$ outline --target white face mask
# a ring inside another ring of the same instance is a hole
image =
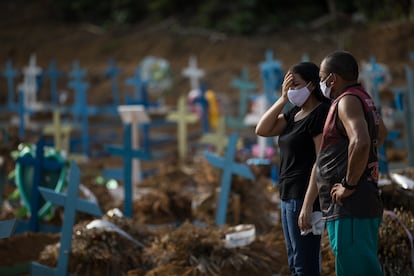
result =
[[[329,74],[325,81],[321,82],[320,83],[320,88],[323,94],[326,98],[330,99],[331,89],[331,87],[327,87],[327,81],[329,77]]]
[[[306,85],[302,88],[298,89],[292,89],[288,90],[287,95],[289,100],[292,104],[297,106],[300,107],[304,104],[309,97],[310,96],[310,92]]]

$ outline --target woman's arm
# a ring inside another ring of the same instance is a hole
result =
[[[311,221],[311,216],[313,209],[313,205],[318,195],[318,192],[316,180],[316,162],[312,169],[308,187],[305,196],[301,211],[299,215],[298,222],[299,228],[302,230],[306,230],[312,228]],[[322,138],[322,134],[320,134],[312,139],[314,142],[316,155],[319,155],[320,146]]]

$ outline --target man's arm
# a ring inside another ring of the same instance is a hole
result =
[[[358,98],[348,94],[341,99],[338,105],[338,115],[344,127],[349,139],[348,154],[348,163],[346,177],[346,181],[351,185],[356,185],[365,170],[368,161],[371,142],[367,122],[366,122],[362,104]]]
[[[351,95],[346,95],[338,102],[338,113],[339,119],[344,127],[349,140],[348,151],[348,158],[347,171],[344,177],[349,185],[356,185],[364,172],[368,161],[371,142],[369,134],[368,127],[364,114],[362,104],[358,98]],[[342,199],[350,196],[355,190],[346,189],[339,183],[335,183],[331,191],[332,202],[342,205]]]

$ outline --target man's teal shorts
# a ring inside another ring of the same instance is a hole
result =
[[[326,225],[329,237],[331,247],[335,256],[336,276],[368,276],[383,276],[381,266],[378,259],[378,233],[382,218],[380,218],[368,219],[346,218],[330,221],[326,221]]]

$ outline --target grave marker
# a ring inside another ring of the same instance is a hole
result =
[[[0,239],[8,238],[14,233],[16,226],[17,219],[10,219],[8,220],[0,221]]]
[[[202,136],[199,141],[200,143],[205,144],[210,144],[214,145],[216,154],[219,155],[223,154],[224,150],[227,145],[228,141],[228,138],[226,134],[226,127],[225,118],[221,117],[219,120],[218,126],[215,133],[207,133]]]
[[[109,67],[103,71],[104,76],[108,76],[110,78],[111,82],[112,92],[114,104],[116,106],[120,105],[119,91],[118,82],[118,75],[122,74],[122,69],[118,68],[115,63],[115,61],[113,58],[109,59]]]
[[[33,110],[40,109],[36,98],[36,94],[38,90],[37,77],[41,74],[42,70],[39,66],[36,65],[36,54],[31,54],[29,61],[29,65],[25,67],[22,71],[24,76],[23,83],[18,85],[18,90],[24,92],[24,102],[25,106]]]
[[[269,106],[273,102],[277,100],[276,92],[280,89],[283,79],[283,73],[282,69],[281,62],[273,59],[273,51],[267,49],[265,56],[265,61],[260,63],[260,70],[263,82],[263,86],[264,94],[266,95],[266,99]]]
[[[249,92],[255,89],[257,89],[257,85],[253,82],[249,81],[249,72],[247,68],[244,68],[241,73],[241,74],[240,78],[236,79],[235,79],[231,82],[231,86],[239,89],[239,99],[238,118],[242,120],[243,120],[246,115],[247,111],[248,99]]]
[[[178,100],[177,107],[177,112],[172,112],[167,115],[167,120],[172,121],[177,123],[178,127],[177,135],[178,139],[178,146],[179,160],[184,161],[187,155],[187,124],[197,122],[199,117],[195,114],[187,112],[186,103],[185,99],[183,95],[181,95]]]
[[[58,191],[63,189],[66,172],[65,163],[63,159],[53,153],[52,151],[46,152],[44,147],[45,143],[42,136],[36,144],[34,153],[30,147],[23,148],[16,161],[16,185],[18,188],[23,202],[30,212],[29,230],[36,232],[39,228],[38,218],[46,216],[51,207],[51,203],[47,202],[41,203],[40,200],[39,187],[43,186],[52,188]]]
[[[197,58],[194,56],[190,56],[189,61],[188,67],[184,68],[182,71],[182,75],[190,79],[190,90],[198,89],[200,88],[200,84],[199,83],[201,78],[205,75],[204,70],[201,69],[197,67]]]
[[[72,63],[72,68],[70,72],[69,71],[69,76],[72,81],[82,81],[83,79],[86,75],[86,71],[81,68],[78,60],[74,60]]]
[[[14,88],[14,79],[19,75],[18,70],[13,68],[12,61],[13,60],[9,59],[6,64],[6,68],[2,71],[2,75],[7,79],[8,97],[8,105],[7,103],[8,108],[12,110],[16,109],[15,93]]]
[[[48,68],[44,73],[45,76],[49,78],[50,82],[51,101],[51,105],[55,107],[59,105],[58,86],[58,79],[62,77],[63,76],[63,72],[57,68],[56,62],[55,60],[51,60],[51,61]]]
[[[123,147],[121,147],[106,145],[106,147],[111,154],[123,157],[123,166],[124,198],[124,212],[127,217],[132,217],[133,205],[132,207],[133,199],[133,192],[132,177],[131,177],[133,170],[132,165],[135,158],[146,160],[151,160],[151,156],[148,152],[144,150],[134,149],[132,145],[132,133],[131,129],[132,129],[131,123],[129,123],[124,125],[123,136]]]
[[[75,79],[77,80],[70,81],[68,85],[71,88],[75,90],[75,102],[72,108],[73,116],[74,114],[74,119],[77,123],[81,122],[82,136],[82,151],[85,157],[89,155],[89,147],[90,143],[89,134],[88,119],[89,113],[86,96],[86,92],[89,87],[89,83],[83,82],[79,79]]]
[[[228,116],[227,119],[227,125],[235,128],[242,129],[246,128],[247,126],[245,123],[244,119],[246,115],[247,111],[247,105],[249,96],[248,95],[249,91],[257,87],[256,86],[255,83],[248,81],[248,71],[246,68],[242,71],[240,79],[233,80],[232,85],[234,87],[238,87],[240,90],[239,102],[238,109],[238,113],[236,117]]]
[[[131,124],[132,132],[132,147],[134,150],[138,150],[140,145],[139,138],[140,137],[139,130],[139,124],[144,123],[149,123],[150,119],[145,110],[145,107],[142,105],[122,105],[124,106],[119,106],[118,111],[121,117],[124,124]],[[140,161],[137,157],[133,161],[132,176],[132,180],[134,185],[138,185],[142,181],[142,177]]]
[[[209,121],[208,111],[209,107],[209,103],[206,97],[206,86],[204,82],[203,84],[202,82],[199,96],[197,96],[194,100],[194,102],[200,104],[201,108],[201,116],[203,132],[207,134],[210,130]]]
[[[61,116],[60,111],[58,108],[53,111],[53,123],[44,127],[43,132],[45,134],[52,134],[54,138],[54,146],[56,150],[62,152],[63,155],[66,156],[69,154],[70,150],[70,133],[72,129],[73,128],[69,125],[65,126],[61,125]]]
[[[381,85],[388,85],[391,81],[391,76],[388,69],[385,65],[377,63],[374,55],[371,55],[369,63],[362,63],[360,77],[363,83],[363,86],[372,97],[377,107],[381,106],[380,105],[379,93],[379,89]]]
[[[27,125],[29,125],[30,115],[34,112],[30,109],[26,107],[24,99],[24,92],[19,90],[18,95],[19,93],[19,103],[18,107],[19,117],[19,128],[18,135],[20,139],[23,139],[25,135],[25,130]]]
[[[252,113],[249,113],[245,118],[245,124],[249,126],[256,126],[260,119],[266,111],[267,107],[267,103],[266,99],[264,95],[255,98],[254,106],[252,109]],[[257,136],[257,145],[253,145],[252,151],[254,155],[260,158],[270,157],[273,153],[273,148],[268,145],[272,138],[267,137]]]
[[[125,80],[125,84],[133,87],[133,96],[132,100],[127,94],[127,104],[142,105],[147,109],[151,106],[155,105],[157,104],[151,103],[150,102],[148,96],[147,85],[148,87],[148,82],[141,77],[141,70],[138,66],[133,76]]]
[[[218,207],[216,215],[216,225],[219,226],[225,224],[226,220],[226,216],[228,201],[229,196],[231,188],[231,179],[233,174],[239,175],[247,178],[253,181],[255,178],[249,167],[247,165],[234,162],[238,137],[238,133],[235,133],[230,136],[228,143],[226,154],[224,158],[219,157],[207,151],[204,154],[209,163],[215,167],[222,169],[221,188],[219,198]]]
[[[32,262],[31,271],[31,275],[37,276],[50,275],[68,275],[68,263],[71,249],[72,233],[77,211],[90,214],[101,218],[103,214],[96,203],[85,200],[78,197],[79,192],[80,174],[80,170],[74,161],[72,161],[70,167],[69,181],[67,193],[63,194],[57,193],[52,190],[44,188],[39,188],[41,195],[47,200],[57,205],[64,207],[63,221],[61,238],[57,268],[51,268],[40,264],[36,262]]]

